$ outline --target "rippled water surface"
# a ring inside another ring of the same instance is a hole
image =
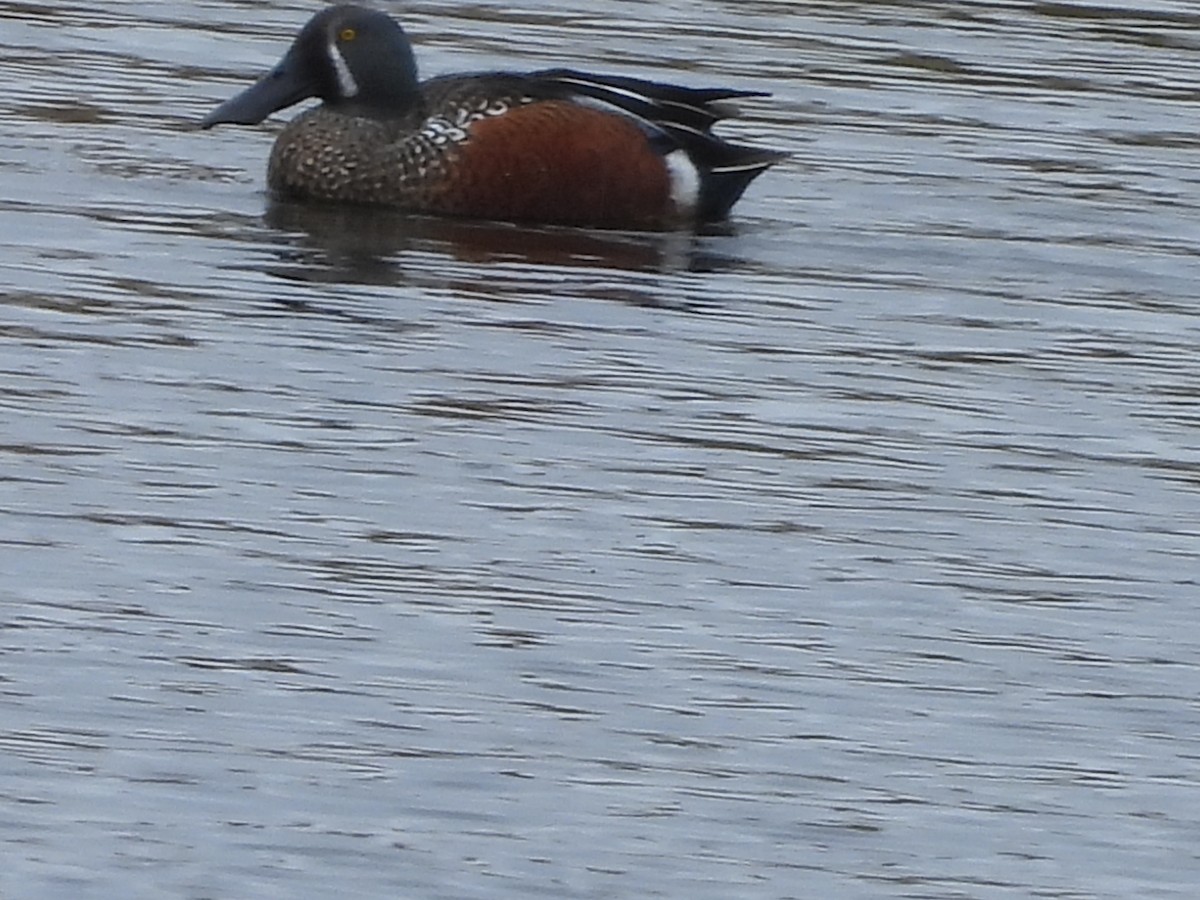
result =
[[[565,2],[399,4],[425,72],[567,65],[772,92],[724,132],[793,155],[751,187],[728,231],[694,238],[525,229],[275,204],[262,191],[266,156],[277,125],[196,133],[193,122],[273,62],[314,5],[300,2],[65,2],[0,4],[0,472],[0,838],[4,897],[809,898],[1193,898],[1200,875],[1199,539],[1200,535],[1200,14],[1191,3]]]

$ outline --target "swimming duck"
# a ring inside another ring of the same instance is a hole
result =
[[[384,205],[413,212],[533,223],[638,230],[674,229],[725,218],[750,182],[786,154],[727,142],[711,133],[713,124],[736,113],[728,100],[766,95],[755,91],[687,87],[629,77],[592,74],[558,67],[524,74],[504,72],[447,75],[419,81],[412,47],[402,27],[386,13],[345,3],[327,8],[310,18],[278,65],[247,89],[219,106],[200,122],[204,129],[223,123],[255,125],[274,112],[313,97],[323,102],[289,122],[276,139],[268,165],[268,185],[276,194],[289,198]]]

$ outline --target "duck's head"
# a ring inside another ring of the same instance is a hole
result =
[[[326,8],[308,21],[278,65],[247,89],[219,106],[199,123],[203,129],[220,123],[257,124],[274,112],[309,98],[318,98],[331,107],[382,115],[403,111],[414,101],[417,89],[417,72],[411,46],[401,26],[383,12],[352,5],[337,5]]]

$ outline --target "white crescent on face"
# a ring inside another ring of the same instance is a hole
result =
[[[328,54],[334,69],[337,78],[339,94],[341,98],[347,99],[356,96],[359,92],[359,88],[351,70],[335,41],[331,39],[328,48]]]

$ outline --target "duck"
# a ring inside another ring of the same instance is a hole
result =
[[[214,109],[198,123],[205,130],[221,124],[257,125],[274,113],[311,98],[322,101],[286,123],[274,142],[266,171],[269,190],[283,199],[383,206],[418,214],[604,229],[660,231],[690,229],[725,219],[750,183],[787,155],[778,151],[730,142],[712,133],[714,124],[737,114],[736,99],[770,96],[760,91],[691,87],[621,75],[600,75],[563,67],[525,73],[490,71],[419,79],[412,45],[403,27],[387,13],[354,4],[338,4],[320,10],[304,25],[278,64],[253,84]]]

